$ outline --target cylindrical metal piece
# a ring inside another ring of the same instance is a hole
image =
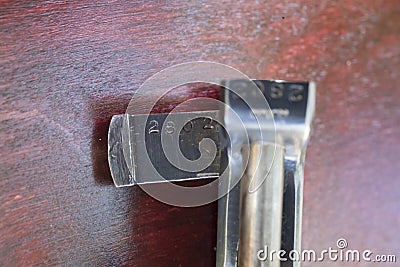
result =
[[[266,144],[253,144],[243,153],[248,153],[249,159],[244,175],[241,182],[240,232],[238,258],[238,267],[266,266],[271,267],[280,267],[280,262],[278,256],[281,244],[282,206],[284,179],[284,148],[279,145],[268,143]],[[277,253],[270,253],[275,250]]]

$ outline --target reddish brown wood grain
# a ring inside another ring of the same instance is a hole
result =
[[[215,259],[217,203],[190,209],[172,207],[155,201],[138,188],[117,189],[111,185],[106,156],[106,134],[111,115],[123,113],[134,90],[151,75],[173,64],[195,60],[208,60],[229,64],[254,78],[315,80],[317,84],[317,114],[306,166],[303,242],[305,248],[323,249],[334,245],[338,237],[346,237],[351,248],[370,249],[379,253],[395,254],[399,252],[400,197],[399,160],[400,120],[400,92],[397,88],[400,65],[400,9],[398,1],[274,1],[259,1],[168,3],[161,1],[75,1],[67,3],[59,1],[0,1],[0,219],[0,266],[60,265],[64,266],[213,266]],[[214,90],[195,93],[215,96]],[[306,263],[304,266],[330,265],[326,263]],[[194,93],[187,91],[181,97],[190,97]],[[331,263],[342,266],[346,263]],[[360,263],[350,266],[365,266]]]

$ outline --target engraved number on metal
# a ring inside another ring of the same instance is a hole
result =
[[[296,84],[294,84],[290,86],[290,90],[288,98],[289,98],[289,101],[294,102],[299,102],[303,100],[303,96],[304,86],[302,85]]]
[[[279,99],[282,98],[284,90],[284,85],[279,83],[275,83],[271,85],[271,95],[270,93],[271,98],[275,99]]]
[[[188,123],[187,122],[183,128],[184,131],[188,133],[190,133],[192,131],[193,127],[193,123],[194,122],[190,121]]]
[[[203,129],[213,129],[216,127],[211,123],[213,123],[213,119],[209,117],[205,119],[205,126],[204,124]]]
[[[168,134],[173,134],[175,131],[175,125],[173,121],[167,121],[165,127],[165,132]]]
[[[160,132],[158,128],[159,125],[158,121],[155,120],[151,120],[149,124],[150,124],[150,127],[148,131],[148,134],[156,134]]]

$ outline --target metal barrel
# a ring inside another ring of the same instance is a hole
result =
[[[283,202],[284,170],[284,147],[273,143],[261,144],[256,143],[249,146],[243,153],[248,153],[248,163],[241,181],[240,222],[240,231],[238,251],[238,267],[245,267],[262,266],[269,267],[277,267],[281,265],[278,256],[281,245],[282,210]]]

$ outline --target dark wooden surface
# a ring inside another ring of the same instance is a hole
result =
[[[73,1],[66,3],[59,1],[18,1],[2,0],[0,6],[0,266],[213,266],[215,259],[217,203],[197,208],[177,208],[160,203],[147,196],[140,188],[116,189],[111,183],[106,156],[106,135],[110,116],[123,112],[134,90],[151,75],[173,64],[195,60],[208,60],[229,64],[256,79],[315,80],[318,88],[316,118],[307,160],[304,205],[303,247],[317,250],[335,246],[336,240],[341,237],[347,238],[350,248],[370,249],[377,253],[396,254],[400,261],[400,163],[400,91],[397,84],[400,77],[400,1],[265,1],[202,1],[186,3],[167,3],[163,1]],[[304,266],[326,266],[326,263],[305,263]],[[198,94],[215,94],[206,90]],[[349,266],[365,266],[365,262]],[[346,263],[331,263],[338,267]]]

